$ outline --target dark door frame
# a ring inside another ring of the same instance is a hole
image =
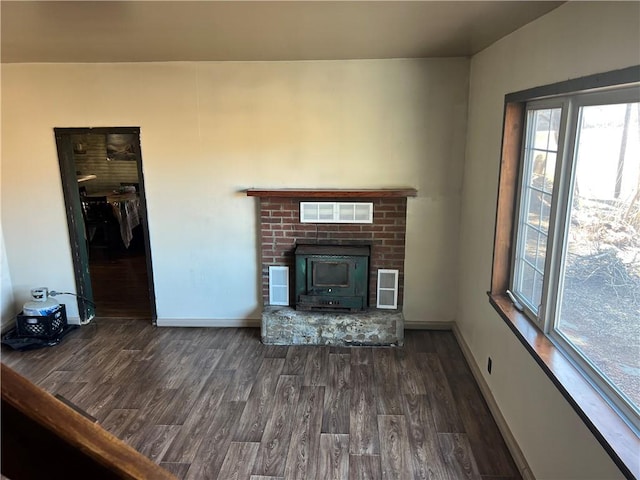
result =
[[[95,309],[93,305],[93,294],[89,269],[89,260],[82,214],[82,210],[76,174],[76,165],[73,150],[72,135],[101,134],[134,134],[136,139],[134,145],[138,175],[140,202],[140,217],[143,236],[148,277],[148,289],[152,323],[155,324],[157,318],[151,252],[149,238],[145,189],[143,177],[139,127],[96,127],[92,128],[54,128],[67,220],[76,285],[78,296],[78,308],[81,322],[88,322],[95,314]]]

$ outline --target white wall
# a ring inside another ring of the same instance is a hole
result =
[[[5,246],[4,237],[1,224],[0,226],[0,306],[1,316],[0,331],[2,331],[4,327],[9,325],[15,318],[20,309],[15,305],[11,280]]]
[[[486,293],[490,285],[493,240],[501,141],[504,94],[578,77],[621,68],[640,63],[640,12],[638,3],[570,2],[498,42],[472,58],[471,67],[467,148],[463,187],[460,252],[461,284],[459,300],[458,324],[479,365],[484,366],[489,355],[493,361],[493,374],[485,375],[500,408],[538,480],[610,480],[623,477],[603,449],[488,303]]]
[[[45,285],[57,290],[75,291],[60,178],[53,132],[53,127],[140,126],[158,320],[196,323],[213,319],[259,319],[260,307],[256,201],[241,191],[249,187],[417,187],[419,194],[408,201],[407,261],[405,287],[405,315],[408,321],[453,321],[457,285],[456,262],[461,180],[466,130],[469,61],[465,59],[111,64],[8,64],[2,66],[2,219],[15,299],[23,303],[34,285]],[[69,317],[78,316],[76,306],[68,304]]]

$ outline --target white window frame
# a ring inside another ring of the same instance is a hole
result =
[[[509,286],[517,301],[521,303],[522,310],[569,359],[587,379],[622,416],[636,433],[640,432],[640,414],[598,370],[560,331],[557,327],[559,320],[557,314],[561,300],[563,271],[567,248],[567,235],[570,218],[570,201],[573,195],[576,139],[580,107],[586,106],[636,102],[640,100],[640,92],[639,85],[589,92],[577,92],[551,98],[527,102],[526,110],[561,107],[562,109],[549,225],[541,303],[539,307],[531,304],[513,288],[517,268],[519,244],[518,240],[523,228],[524,201],[521,194],[529,166],[525,164],[525,143],[528,133],[528,127],[525,123],[521,153],[521,170],[518,181],[512,257]]]

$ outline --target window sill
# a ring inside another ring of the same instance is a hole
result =
[[[626,477],[631,479],[640,477],[640,463],[637,456],[640,451],[640,439],[618,414],[602,397],[552,342],[524,315],[516,310],[507,296],[489,294],[490,303],[496,310],[553,383],[584,422]]]

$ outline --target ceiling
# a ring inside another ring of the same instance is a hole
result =
[[[261,61],[470,56],[563,3],[554,1],[227,1],[2,1],[1,6],[1,59],[3,63],[28,62],[134,62],[157,61],[225,61],[236,60]]]

